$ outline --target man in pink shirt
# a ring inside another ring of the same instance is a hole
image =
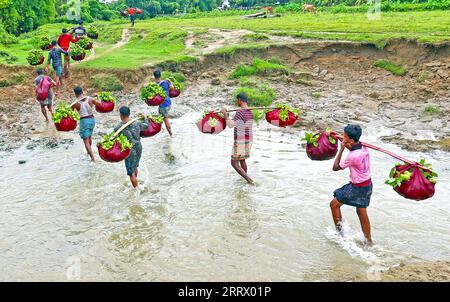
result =
[[[356,207],[362,230],[369,246],[372,242],[370,224],[366,209],[369,205],[373,187],[371,179],[370,160],[370,156],[367,148],[361,145],[359,141],[362,131],[360,126],[349,124],[344,129],[344,135],[341,139],[341,146],[333,166],[333,171],[343,170],[349,167],[350,171],[350,182],[342,187],[334,191],[334,198],[330,204],[332,215],[336,228],[340,233],[342,226],[341,224],[342,218],[340,207],[344,204]],[[343,152],[346,148],[350,151],[346,159],[341,160]]]

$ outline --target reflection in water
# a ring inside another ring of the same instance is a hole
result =
[[[238,187],[234,189],[234,201],[235,205],[229,214],[226,221],[227,227],[235,234],[243,237],[247,237],[254,233],[258,226],[258,219],[257,214],[253,205],[253,202],[247,188]]]
[[[0,157],[0,185],[2,213],[0,217],[0,252],[1,280],[44,281],[66,280],[67,258],[79,257],[81,265],[81,280],[220,281],[257,281],[350,280],[353,276],[413,259],[450,260],[450,204],[447,199],[450,194],[450,157],[444,152],[426,153],[408,152],[391,145],[381,144],[372,134],[365,139],[412,159],[428,158],[440,176],[434,198],[420,203],[404,199],[383,183],[396,160],[375,152],[371,152],[374,191],[369,211],[376,246],[370,250],[359,245],[361,234],[358,219],[352,207],[341,209],[349,227],[346,238],[335,237],[329,206],[333,190],[348,182],[348,173],[334,173],[330,171],[332,162],[313,162],[307,158],[304,148],[299,145],[299,132],[261,125],[255,128],[252,156],[249,160],[249,174],[256,180],[257,186],[248,186],[230,166],[229,159],[233,136],[229,129],[216,136],[200,134],[193,122],[199,116],[188,113],[181,118],[173,120],[174,137],[169,138],[165,130],[157,136],[143,140],[143,152],[139,178],[140,187],[137,191],[130,187],[123,163],[113,164],[100,161],[90,167],[77,133],[57,134],[60,138],[74,139],[74,144],[50,149],[46,147],[24,148]],[[104,115],[105,123],[116,124],[116,116]],[[147,109],[141,101],[137,106],[143,113]],[[25,165],[17,164],[19,160],[27,160]]]

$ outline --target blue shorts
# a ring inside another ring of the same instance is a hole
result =
[[[88,138],[92,136],[95,125],[95,118],[91,117],[93,118],[90,118],[80,119],[80,128],[79,132],[81,139],[83,139]]]
[[[133,145],[131,153],[129,157],[125,159],[125,165],[127,172],[127,176],[131,176],[139,166],[140,158],[141,160],[142,150],[142,146],[139,142],[139,144],[135,144]]]
[[[130,19],[131,21],[135,21],[135,15],[130,15]]]
[[[54,71],[55,69],[56,76],[61,77],[63,72],[63,70],[62,66],[53,66]]]
[[[334,197],[341,203],[359,208],[366,208],[369,206],[373,188],[373,184],[371,182],[368,186],[360,187],[355,186],[351,183],[349,183],[334,191]]]

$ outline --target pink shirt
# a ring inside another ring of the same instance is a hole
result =
[[[343,170],[349,167],[350,171],[350,181],[354,184],[358,184],[367,181],[371,178],[370,161],[370,155],[368,149],[363,146],[359,149],[355,149],[349,153],[345,160],[340,161],[340,166]]]

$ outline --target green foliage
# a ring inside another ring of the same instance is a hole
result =
[[[441,109],[441,108],[434,106],[429,106],[425,107],[423,112],[426,114],[433,115],[442,115],[443,113]]]
[[[163,71],[161,77],[162,75],[162,78],[168,79],[172,78],[181,83],[185,82],[186,78],[184,74],[183,73],[175,72]]]
[[[39,63],[40,59],[43,55],[43,52],[39,49],[33,49],[29,51],[26,60],[27,58],[28,63],[32,65],[36,65]]]
[[[384,182],[394,188],[400,187],[403,182],[409,181],[411,177],[414,170],[414,166],[402,173],[396,170],[400,163],[397,163],[394,168],[392,168],[389,175],[389,179]],[[438,174],[432,171],[431,164],[427,164],[423,158],[419,163],[422,166],[430,170],[426,170],[419,168],[420,171],[426,179],[427,179],[432,183],[437,183]]]
[[[314,147],[318,147],[318,145],[317,141],[319,137],[319,134],[315,134],[311,132],[306,132],[304,138],[302,138],[302,141],[306,141],[308,144],[312,144]]]
[[[99,74],[91,77],[92,84],[91,82],[91,84],[94,89],[106,91],[118,91],[123,89],[123,85],[119,79],[113,74]]]
[[[158,83],[151,82],[147,85],[142,87],[140,91],[141,100],[146,101],[158,95],[162,96],[162,97],[166,98],[167,96],[165,92],[162,88],[162,87],[157,84]]]
[[[0,51],[0,63],[4,62],[8,64],[11,64],[17,61],[19,59],[15,56],[5,51],[1,50]]]
[[[280,120],[284,122],[285,121],[287,120],[289,116],[288,114],[289,112],[293,113],[296,117],[299,115],[299,110],[296,108],[291,108],[288,104],[278,103],[276,104],[277,109],[280,109],[279,116]]]
[[[164,121],[164,116],[162,115],[150,115],[149,114],[148,119],[150,119],[154,122],[160,124],[162,124]]]
[[[230,76],[230,78],[238,78],[245,77],[253,75],[274,75],[278,73],[289,74],[289,69],[285,66],[281,64],[270,61],[266,61],[259,59],[255,58],[250,66],[241,64],[236,67],[236,68]]]
[[[115,133],[111,133],[104,136],[103,137],[100,143],[104,150],[108,151],[109,150],[113,147],[116,141],[118,141],[121,147],[121,151],[123,152],[133,147],[133,145],[124,134],[120,134],[117,138],[114,134]]]
[[[79,45],[82,49],[86,49],[88,47],[89,43],[93,43],[91,42],[93,41],[86,36],[82,36],[78,41],[77,43],[76,41],[76,45]],[[72,49],[71,48],[71,53],[73,53]]]
[[[41,36],[40,38],[39,36],[37,43],[37,47],[42,49],[43,48],[48,48],[50,46],[51,42],[50,38],[47,36]]]
[[[172,84],[174,88],[174,89],[182,91],[184,89],[184,85],[178,81],[175,77],[171,76],[173,77],[169,77],[168,79]]]
[[[312,95],[312,97],[316,98],[314,99],[319,99],[321,97],[321,93],[319,92],[314,92],[310,95]]]
[[[116,103],[117,101],[115,97],[110,93],[112,92],[106,92],[104,91],[99,93],[99,99],[102,101]]]
[[[97,25],[93,24],[92,25],[91,24],[87,30],[87,34],[88,33],[91,35],[97,35],[99,34],[99,30]]]
[[[374,64],[374,66],[385,69],[385,70],[389,71],[395,75],[400,76],[402,76],[406,74],[406,70],[402,67],[391,62],[386,60],[380,59],[381,60],[377,60]]]
[[[70,55],[73,56],[77,56],[81,55],[85,53],[85,49],[83,47],[82,48],[80,44],[77,43],[73,45],[70,49]]]
[[[264,83],[256,83],[252,86],[246,84],[251,82],[247,82],[241,83],[241,86],[236,90],[235,95],[236,95],[242,92],[246,93],[250,101],[250,106],[268,106],[273,103],[276,97],[276,94],[272,88],[268,85]]]
[[[57,107],[55,111],[54,115],[52,115],[52,119],[56,124],[60,123],[62,119],[70,116],[71,117],[76,121],[80,120],[80,117],[78,113],[74,110],[65,102],[60,102]]]

